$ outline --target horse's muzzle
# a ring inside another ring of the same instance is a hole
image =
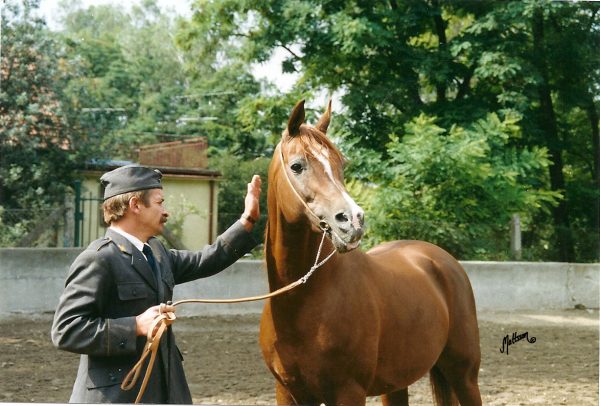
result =
[[[342,232],[334,230],[330,230],[328,233],[336,249],[340,253],[346,253],[351,251],[359,247],[361,242],[362,237],[364,232],[362,227],[358,228],[351,227],[353,228],[345,232]]]

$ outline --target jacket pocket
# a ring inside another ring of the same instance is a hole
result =
[[[122,366],[120,367],[116,366],[112,367],[92,368],[88,370],[87,382],[86,383],[87,389],[94,389],[112,386],[121,384],[125,376],[129,371],[126,367]]]
[[[145,283],[141,282],[126,282],[122,283],[118,283],[117,287],[119,299],[124,301],[142,299],[148,297],[148,292]]]

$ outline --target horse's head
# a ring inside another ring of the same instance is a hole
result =
[[[271,168],[282,168],[283,174],[277,180],[278,184],[276,200],[286,220],[291,223],[298,223],[307,220],[315,231],[325,230],[339,253],[345,253],[359,246],[363,234],[364,212],[348,194],[344,185],[343,170],[343,157],[326,135],[331,115],[331,100],[326,111],[314,127],[304,124],[305,113],[304,108],[304,101],[300,101],[294,108],[289,118],[287,127],[283,134],[282,139],[275,153],[274,162],[279,161],[280,165],[275,165]]]

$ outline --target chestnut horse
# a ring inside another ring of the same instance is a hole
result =
[[[260,327],[260,343],[266,364],[276,378],[277,404],[365,405],[367,396],[382,395],[383,404],[408,405],[408,386],[429,372],[436,404],[481,405],[478,383],[480,359],[479,336],[473,293],[466,273],[453,257],[437,246],[421,241],[397,241],[385,243],[366,252],[356,249],[363,234],[363,210],[349,197],[344,185],[342,156],[326,135],[331,115],[331,104],[314,128],[304,123],[304,100],[294,107],[269,169],[268,188],[268,223],[266,233],[265,250],[270,290],[274,291],[297,280],[307,273],[315,260],[323,232],[327,234],[320,259],[333,250],[338,251],[303,284],[288,293],[272,298],[265,304]]]

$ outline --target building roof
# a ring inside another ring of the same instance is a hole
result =
[[[189,176],[213,179],[219,179],[222,175],[219,171],[200,168],[192,168],[174,167],[150,165],[144,165],[160,170],[165,175],[178,175]],[[121,166],[132,164],[137,164],[137,162],[120,160],[105,160],[95,159],[87,162],[83,170],[91,171],[106,172],[117,168]]]
[[[137,164],[158,169],[165,175],[188,176],[203,178],[216,179],[220,178],[222,175],[219,171],[207,169],[208,162],[207,153],[208,145],[206,137],[195,137],[183,140],[159,143],[141,146],[138,150],[138,162],[121,160],[101,159],[94,159],[86,162],[85,170],[106,172],[122,166],[133,164]]]
[[[208,169],[208,158],[207,154],[208,144],[206,137],[195,137],[187,139],[153,144],[141,146],[138,151],[138,160],[140,164],[150,166],[172,167],[183,168]]]

